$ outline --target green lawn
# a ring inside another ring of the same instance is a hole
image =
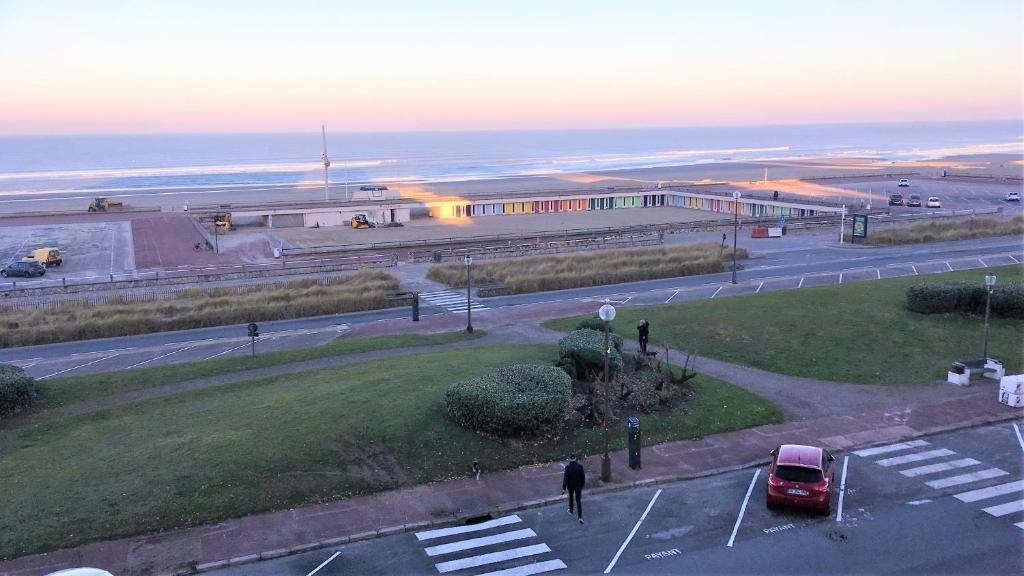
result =
[[[0,490],[5,504],[0,510],[0,557],[11,557],[97,540],[168,529],[396,487],[468,475],[473,457],[488,471],[562,458],[572,450],[588,455],[598,451],[599,432],[590,430],[570,440],[552,438],[542,442],[502,442],[484,438],[450,423],[444,415],[443,393],[448,384],[512,362],[553,363],[558,349],[549,345],[502,345],[383,358],[352,365],[277,376],[190,392],[22,429],[0,432]],[[670,415],[643,417],[647,443],[699,436],[782,420],[781,413],[767,401],[712,378],[694,379],[696,396],[686,409]],[[626,432],[618,428],[613,436],[615,448],[624,447]]]
[[[424,335],[420,334],[407,334],[338,340],[319,346],[261,353],[254,358],[247,356],[224,357],[215,359],[58,378],[37,382],[43,401],[35,410],[43,410],[81,401],[140,389],[247,370],[324,358],[356,354],[387,349],[440,345],[485,337],[487,332],[478,330],[471,334],[463,331]]]
[[[885,280],[644,307],[622,307],[612,325],[615,331],[635,339],[637,321],[644,317],[651,321],[650,344],[656,348],[666,343],[672,347],[773,372],[834,381],[873,384],[916,383],[944,379],[950,362],[982,356],[983,317],[953,314],[924,316],[904,309],[905,289],[915,283],[943,280],[981,281],[986,271],[974,270]],[[992,318],[988,353],[1003,360],[1009,373],[1020,373],[1024,365],[1024,320]],[[1024,279],[1024,266],[1009,266],[989,269],[997,275],[1000,283]],[[582,317],[555,319],[544,324],[552,329],[570,331]]]

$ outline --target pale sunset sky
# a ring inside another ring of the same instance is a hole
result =
[[[372,131],[638,127],[846,122],[1012,119],[1022,118],[1022,4],[1021,0],[929,1],[727,1],[454,1],[226,1],[0,0],[0,135],[93,133],[236,132],[297,132],[325,123],[334,131]]]

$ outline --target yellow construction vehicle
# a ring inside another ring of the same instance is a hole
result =
[[[231,213],[220,213],[214,215],[214,225],[224,229],[224,231],[230,231],[232,228],[232,218]]]
[[[112,201],[104,197],[96,197],[88,208],[88,212],[105,212],[112,210],[122,209],[124,206],[122,202],[118,201]]]
[[[375,225],[368,220],[365,214],[357,214],[352,217],[351,222],[351,227],[356,229],[363,228],[373,228]]]

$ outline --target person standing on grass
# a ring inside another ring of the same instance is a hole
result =
[[[568,488],[569,493],[568,498],[568,512],[571,516],[574,512],[574,498],[579,523],[583,524],[581,498],[582,490],[585,485],[585,471],[582,465],[577,462],[576,456],[574,453],[570,455],[570,461],[564,470],[562,491],[563,495]]]
[[[642,356],[646,357],[647,353],[647,345],[649,337],[649,322],[645,319],[641,319],[637,327],[639,343],[640,349]]]

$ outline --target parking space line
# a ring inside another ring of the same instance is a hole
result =
[[[248,342],[230,349],[226,350],[203,359],[204,360],[208,360],[231,352],[250,345],[252,342]],[[263,337],[256,337],[256,342],[260,342]]]
[[[896,451],[919,447],[925,446],[929,444],[927,441],[921,440],[915,440],[913,441],[894,444],[855,451],[854,454],[862,457],[866,457]]]
[[[842,284],[843,277],[843,273],[841,271],[839,274],[838,284]]]
[[[880,271],[881,270],[876,268],[877,279],[880,280],[881,278]]]
[[[988,267],[984,260],[983,261],[980,257],[976,259],[981,263],[982,267]]]
[[[747,506],[752,491],[760,472],[760,468],[757,468],[752,478],[743,502],[735,525],[726,547],[732,547]]]
[[[1013,423],[1013,427],[1016,433],[1017,438],[1023,452],[1024,450],[1024,438],[1022,438],[1021,432],[1019,427],[1017,423]]]
[[[945,263],[949,271],[954,271],[954,270],[951,266],[948,261]]]
[[[1008,255],[1014,262],[1019,264],[1021,262],[1018,260],[1012,255]]]
[[[877,464],[886,467],[898,465],[952,455],[956,453],[945,448],[903,456],[884,459],[876,461]]]
[[[643,513],[624,542],[623,543],[618,550],[608,566],[603,573],[608,575],[616,563],[620,556],[629,543],[648,514],[661,493],[663,491],[659,488],[654,495]]]
[[[676,289],[673,293],[665,302],[666,304],[670,302],[680,291],[680,289]]]
[[[719,286],[711,297],[712,299],[723,289],[721,288],[723,287]]]
[[[804,281],[804,277],[801,277],[797,287],[798,289],[801,288]]]
[[[321,569],[336,558],[342,552],[338,551],[333,554],[333,555],[318,566],[314,570],[310,572],[307,576],[312,576]]]
[[[764,284],[763,280],[759,285],[757,289],[755,290],[755,294],[759,292],[763,286]]]
[[[480,531],[500,526],[521,522],[521,518],[516,515],[509,516],[475,524],[445,528],[416,533],[416,537],[420,541],[476,531]]]
[[[925,483],[930,487],[937,489],[994,478],[1006,475],[1009,473],[997,468],[991,468],[982,471],[950,477],[928,482]]]
[[[849,456],[844,456],[843,468],[841,478],[839,498],[837,509],[836,521],[841,523],[842,517],[847,471]]]
[[[83,367],[88,366],[113,357],[117,356],[119,354],[112,354],[112,355],[103,357],[96,360],[69,368],[37,378],[37,380],[45,379],[54,376],[78,369]]]
[[[124,369],[129,369],[137,367],[150,362],[176,354],[180,352],[186,351],[191,349],[197,346],[197,344],[190,346],[186,347],[161,355],[142,361],[127,367]]]

